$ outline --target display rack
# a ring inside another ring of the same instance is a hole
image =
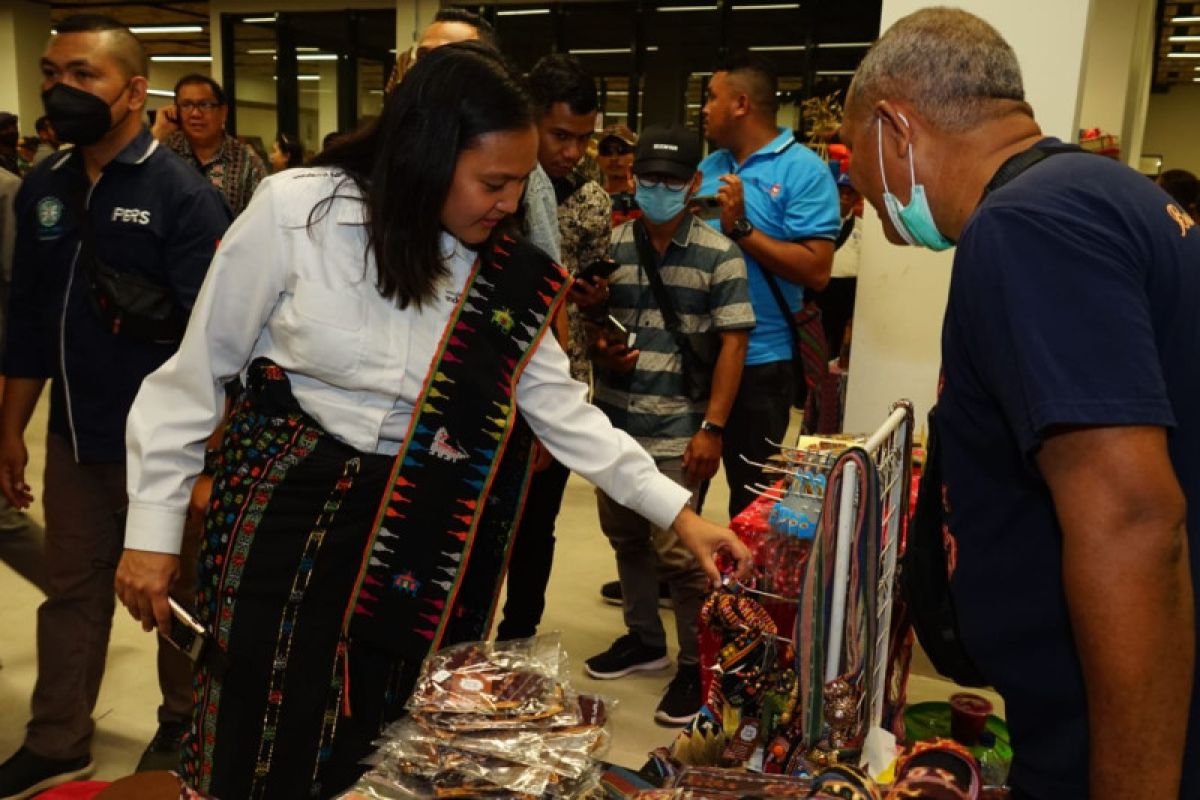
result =
[[[814,450],[808,447],[779,446],[786,465],[762,465],[768,474],[796,476],[807,470],[822,469],[828,471],[826,501],[810,560],[817,549],[831,545],[834,553],[831,599],[826,624],[820,626],[826,639],[812,652],[824,654],[820,663],[810,665],[811,670],[820,669],[823,682],[828,685],[844,673],[847,623],[855,546],[864,536],[873,537],[866,548],[876,559],[874,598],[865,608],[856,608],[857,614],[872,614],[874,619],[862,620],[870,633],[871,645],[864,666],[864,689],[857,699],[857,728],[863,733],[882,724],[886,698],[896,569],[910,497],[913,414],[911,402],[899,401],[892,405],[889,415],[875,432],[864,439],[847,440],[840,450]],[[772,499],[783,499],[787,489],[777,485],[748,487]],[[748,591],[776,602],[786,600],[795,605],[801,597],[782,598],[778,593],[747,587]],[[820,716],[824,701],[818,692],[806,699],[816,707],[810,713]],[[877,508],[865,509],[864,487],[870,486]],[[842,455],[859,448],[866,458],[843,460]],[[855,528],[865,523],[872,529],[857,533]],[[789,641],[801,645],[799,634]],[[874,474],[859,474],[864,467]]]

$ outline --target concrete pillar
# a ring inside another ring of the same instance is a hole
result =
[[[411,48],[415,47],[420,35],[433,19],[442,4],[437,0],[396,0],[396,46],[398,55]]]
[[[7,0],[0,3],[0,75],[5,76],[0,82],[0,110],[18,114],[21,135],[34,135],[34,122],[44,113],[41,99],[41,75],[39,62],[50,34],[50,6],[21,0]]]
[[[885,240],[880,221],[869,205],[865,213],[845,422],[846,431],[872,431],[883,420],[893,399],[908,398],[914,401],[920,429],[935,396],[940,357],[940,334],[947,295],[953,251],[934,253],[924,249],[893,246]],[[954,4],[982,17],[995,27],[1014,48],[1021,66],[1027,97],[1044,132],[1067,141],[1076,139],[1085,62],[1084,44],[1089,18],[1090,0],[1009,0],[1003,4],[990,0],[960,0]],[[930,4],[927,0],[883,0],[881,31],[903,16]],[[854,157],[871,157],[857,152]]]

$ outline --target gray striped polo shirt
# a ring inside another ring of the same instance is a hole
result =
[[[607,414],[615,426],[631,434],[654,458],[680,457],[702,421],[708,400],[693,402],[687,398],[677,343],[665,326],[646,275],[640,267],[634,235],[636,221],[628,222],[613,230],[611,256],[620,265],[610,276],[610,314],[637,336],[633,347],[641,351],[634,369],[626,375],[611,374],[597,366],[594,403]],[[689,213],[682,221],[658,266],[685,333],[753,329],[755,318],[750,302],[745,264],[739,248],[725,236]]]

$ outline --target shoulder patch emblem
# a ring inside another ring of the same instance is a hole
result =
[[[63,211],[63,205],[62,201],[55,197],[45,197],[37,203],[36,210],[37,219],[40,225],[45,228],[49,228],[58,224],[62,217]]]

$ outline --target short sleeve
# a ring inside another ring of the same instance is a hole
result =
[[[837,188],[829,169],[814,155],[811,159],[805,158],[795,164],[786,183],[786,200],[783,223],[786,239],[792,241],[811,239],[835,240],[841,226]]]
[[[977,341],[964,343],[1027,456],[1036,453],[1049,429],[1059,426],[1175,425],[1160,363],[1145,285],[1146,269],[1135,250],[1098,225],[1017,208],[986,209],[968,228],[956,258],[953,294],[979,332]]]
[[[746,330],[754,327],[756,322],[754,312],[751,304],[745,263],[740,254],[740,249],[733,245],[717,264],[712,276],[710,287],[710,309],[715,329],[721,331]]]

